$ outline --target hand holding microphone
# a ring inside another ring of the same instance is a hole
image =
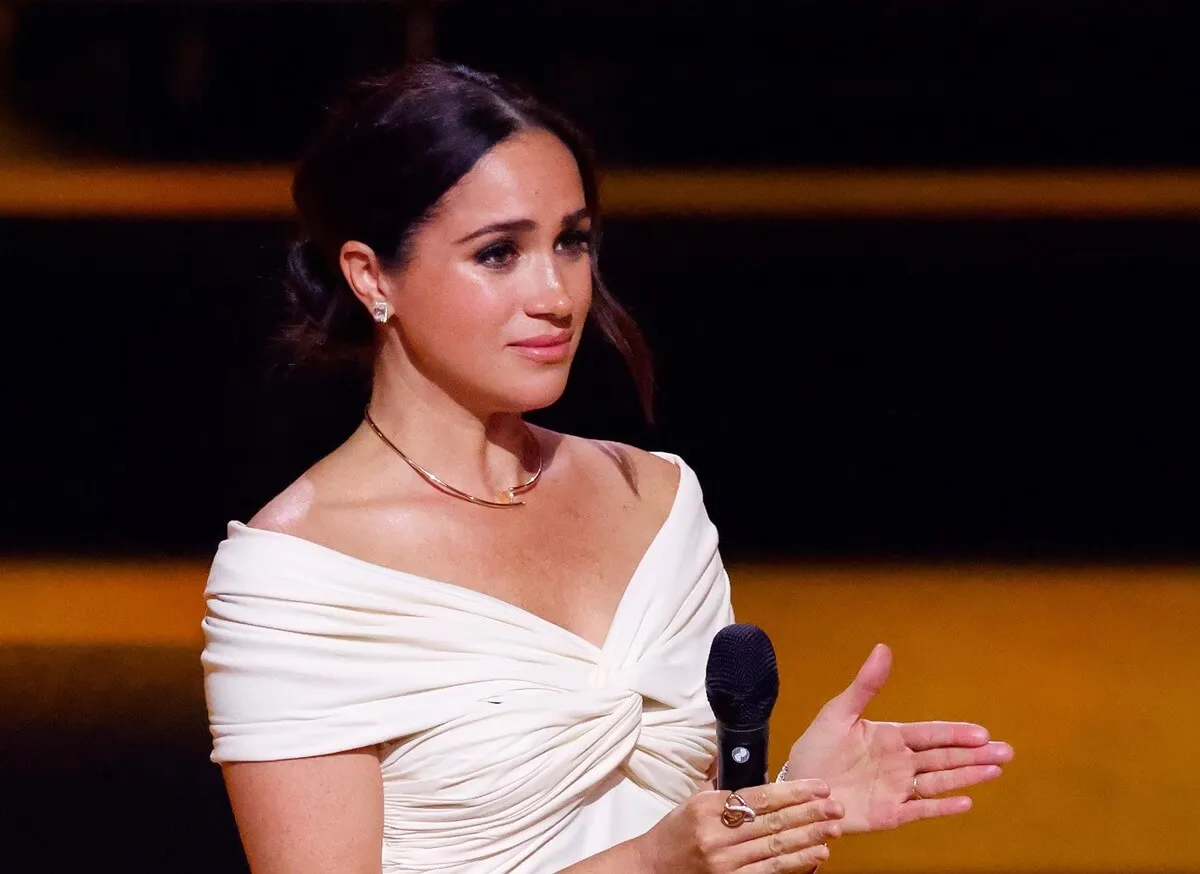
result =
[[[768,874],[813,871],[830,854],[825,842],[841,834],[842,805],[828,798],[829,788],[822,780],[797,780],[774,784],[766,783],[768,723],[778,692],[778,674],[774,650],[766,634],[754,625],[737,624],[721,629],[712,642],[706,673],[706,691],[718,723],[717,789],[699,793],[678,807],[640,839],[645,871],[706,874]]]

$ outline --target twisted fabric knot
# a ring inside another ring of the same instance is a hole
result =
[[[206,594],[204,668],[215,762],[311,757],[369,746],[379,751],[384,811],[382,858],[385,872],[536,872],[561,869],[593,852],[634,836],[697,790],[715,753],[715,724],[703,690],[703,669],[712,637],[732,620],[726,577],[694,474],[676,458],[682,476],[673,507],[627,584],[602,647],[521,608],[475,590],[376,565],[302,539],[232,523],[213,563]]]

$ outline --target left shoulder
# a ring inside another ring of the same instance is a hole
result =
[[[625,499],[659,509],[665,514],[674,502],[683,474],[682,465],[654,453],[621,442],[575,437],[564,437],[562,446],[569,450],[576,462],[586,468],[593,478],[600,482],[608,482],[625,493]]]

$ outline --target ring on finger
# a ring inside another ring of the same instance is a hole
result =
[[[722,823],[728,827],[735,828],[745,822],[752,822],[755,818],[756,814],[753,808],[748,805],[743,797],[737,793],[731,793],[724,802],[724,806],[721,816]]]
[[[924,800],[925,798],[920,791],[918,787],[917,780],[918,775],[914,775],[911,787],[912,800]]]

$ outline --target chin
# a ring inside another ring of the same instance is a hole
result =
[[[544,409],[550,407],[560,399],[564,392],[564,388],[554,392],[545,392],[538,394],[531,393],[523,398],[515,411],[524,413]]]
[[[508,391],[501,394],[505,411],[521,413],[543,409],[552,405],[562,397],[566,387],[566,370],[560,375],[551,379],[549,374],[543,379],[526,381],[522,384],[510,386]]]

